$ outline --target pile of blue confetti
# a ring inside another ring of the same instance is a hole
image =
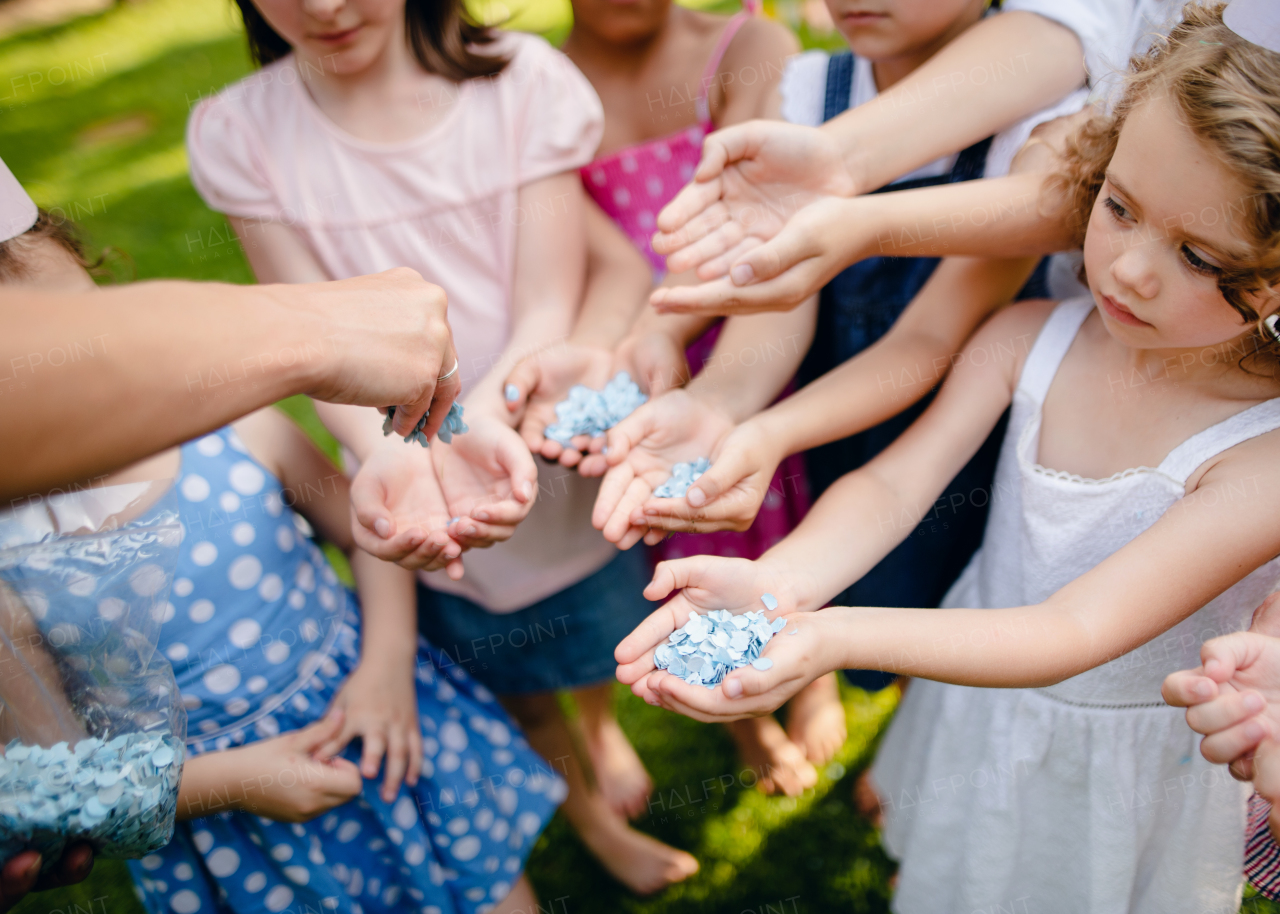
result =
[[[94,737],[81,740],[72,748],[64,741],[47,748],[11,740],[0,758],[0,859],[8,859],[25,848],[41,851],[46,869],[55,865],[67,843],[87,840],[102,857],[137,858],[165,846],[172,837],[184,751],[183,743],[171,734],[132,732],[107,741]]]
[[[575,385],[570,389],[568,397],[555,406],[557,421],[546,428],[544,436],[568,448],[574,437],[582,435],[595,438],[619,423],[646,401],[647,397],[625,372],[620,372],[601,390],[597,391],[582,385]]]
[[[670,477],[653,491],[653,496],[660,498],[681,498],[685,496],[689,487],[701,477],[710,467],[710,461],[706,458],[699,458],[691,463],[682,462],[674,464]]]
[[[671,634],[666,642],[654,650],[655,667],[665,670],[691,684],[715,688],[730,671],[749,665],[763,672],[773,666],[772,661],[760,656],[762,649],[787,622],[781,617],[770,623],[762,610],[735,615],[726,610],[715,610],[701,616],[694,611],[684,626]],[[771,595],[765,595],[773,604],[771,609],[777,606]]]
[[[438,431],[438,436],[444,443],[449,444],[454,434],[462,434],[469,430],[463,419],[463,407],[455,400],[451,405],[444,423]],[[429,447],[429,441],[424,431],[430,414],[429,410],[419,421],[410,435],[404,438],[405,443],[409,443],[415,440],[423,447]],[[383,426],[384,437],[391,434],[396,407],[391,405],[387,411]]]

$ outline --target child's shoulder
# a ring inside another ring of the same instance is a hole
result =
[[[292,54],[288,54],[214,93],[201,99],[192,111],[191,124],[210,117],[224,118],[229,115],[271,118],[281,105],[296,97],[296,84],[300,77]]]
[[[1009,377],[1012,383],[1019,377],[1026,359],[1049,319],[1062,301],[1047,299],[1029,299],[1013,303],[996,311],[976,330],[964,347],[970,351],[984,350],[991,354],[1014,354],[1012,361],[997,358],[989,360],[993,363],[1001,362],[1009,372]]]
[[[744,68],[756,68],[760,70],[756,77],[778,77],[788,58],[800,52],[801,47],[794,34],[782,23],[763,16],[752,16],[743,23],[726,50],[721,67],[722,72],[732,72],[736,74]],[[745,83],[752,80],[743,73]]]

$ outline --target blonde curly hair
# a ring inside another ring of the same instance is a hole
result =
[[[1191,2],[1183,9],[1183,21],[1146,53],[1132,58],[1120,100],[1109,113],[1091,118],[1066,142],[1064,171],[1056,177],[1078,245],[1082,245],[1087,225],[1126,118],[1142,102],[1158,95],[1170,99],[1192,131],[1247,189],[1249,205],[1242,207],[1242,221],[1252,248],[1247,262],[1226,264],[1217,281],[1223,297],[1246,321],[1259,322],[1259,314],[1248,302],[1249,296],[1280,281],[1280,55],[1241,38],[1223,23],[1224,2]],[[1262,335],[1270,343],[1271,333]]]

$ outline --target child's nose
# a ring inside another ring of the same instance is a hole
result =
[[[1146,244],[1125,249],[1113,262],[1111,268],[1112,277],[1120,284],[1132,290],[1143,299],[1154,299],[1159,292],[1160,286],[1158,274],[1152,261],[1152,252]]]
[[[347,0],[303,0],[303,6],[306,13],[312,17],[324,21],[331,19],[345,4]]]

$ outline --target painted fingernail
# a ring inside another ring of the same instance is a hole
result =
[[[736,678],[731,678],[724,681],[724,691],[729,698],[735,698],[740,697],[743,691],[743,687],[741,681]]]
[[[520,390],[513,384],[507,384],[504,391],[505,399],[509,402],[516,402],[520,397]]]
[[[375,522],[374,527],[375,531],[380,538],[388,538],[391,534],[391,523],[385,518],[378,518]]]
[[[686,497],[689,504],[694,507],[702,507],[706,502],[706,495],[701,489],[696,487],[688,490]]]
[[[1256,713],[1262,711],[1265,707],[1265,701],[1261,696],[1255,693],[1246,693],[1243,697],[1242,704],[1244,709],[1250,713]]]
[[[751,282],[754,277],[754,269],[748,264],[737,264],[730,271],[731,279],[735,285],[741,286]]]

